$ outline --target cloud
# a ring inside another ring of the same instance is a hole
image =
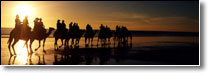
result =
[[[108,18],[105,18],[103,22],[119,24],[128,26],[128,27],[136,29],[136,28],[141,29],[154,29],[161,30],[159,29],[168,30],[177,30],[177,29],[182,31],[186,30],[185,31],[191,30],[198,31],[199,23],[198,19],[195,19],[182,16],[165,16],[155,17],[147,15],[135,13],[127,13],[115,12],[113,13],[109,15],[108,14]]]

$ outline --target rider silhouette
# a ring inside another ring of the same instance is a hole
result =
[[[19,15],[16,15],[15,24],[15,29],[20,29],[21,25],[21,22],[19,18]]]
[[[91,31],[92,33],[92,27],[88,24],[87,23],[86,30],[86,31],[90,33]]]
[[[28,16],[25,16],[25,17],[23,21],[23,27],[27,28],[25,29],[27,30],[31,30],[31,29],[28,24],[29,24],[28,20]]]
[[[63,19],[62,22],[61,26],[62,30],[65,30],[66,29],[66,25]]]
[[[57,31],[60,31],[61,29],[61,25],[60,20],[57,20]]]
[[[26,26],[28,26],[29,23],[27,19],[28,19],[28,15],[27,17],[26,15],[23,21],[23,25]]]
[[[71,25],[73,24],[72,21],[69,25],[69,29],[71,30],[73,26]]]
[[[104,24],[101,24],[100,29],[100,30],[102,34],[105,28],[103,25]]]

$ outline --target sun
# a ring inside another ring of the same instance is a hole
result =
[[[32,10],[30,6],[25,4],[20,4],[22,5],[18,5],[16,9],[16,15],[17,13],[20,17],[20,20],[23,20],[25,16],[31,16],[32,12]]]

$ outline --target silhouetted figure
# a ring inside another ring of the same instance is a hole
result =
[[[62,23],[60,23],[60,20],[57,21],[57,30],[55,31],[54,36],[55,38],[54,48],[55,48],[55,50],[58,50],[58,48],[61,48],[64,45],[63,40],[66,39],[67,33],[68,30],[66,29],[66,24],[64,23],[64,20],[62,21]],[[57,41],[58,41],[58,39],[61,39],[62,45],[58,47]],[[66,42],[66,41],[65,42]],[[66,43],[65,44],[66,44]]]
[[[74,30],[73,31],[74,27],[73,29],[73,23],[72,21],[69,25],[69,30],[67,34],[65,42],[65,46],[69,46],[69,42],[70,38],[72,38]]]
[[[104,27],[102,23],[100,27],[100,31],[98,35],[97,47],[100,39],[101,41],[101,45],[103,45],[101,46],[106,45],[106,40],[108,40],[108,44],[107,42],[108,46],[110,43],[110,38],[112,37],[113,33],[108,26]]]
[[[101,44],[103,44],[104,38],[104,33],[105,35],[104,31],[105,33],[105,27],[103,25],[102,23],[100,27],[100,31],[98,35],[97,47],[100,39],[101,40]]]
[[[23,25],[21,27],[22,32],[21,30],[21,35],[23,38],[25,34],[28,34],[25,32],[29,32],[31,29],[28,24],[29,24],[28,20],[28,16],[25,16],[24,20],[23,21]]]
[[[116,30],[114,37],[114,44],[115,46],[115,41],[118,41],[118,45],[120,45],[122,43],[124,45],[128,44],[128,40],[129,36],[132,44],[132,36],[131,32],[129,32],[127,28],[123,26],[121,28],[118,26],[117,25]]]
[[[57,24],[57,31],[61,31],[61,26],[62,28],[60,21],[61,20],[58,20],[56,26]]]
[[[111,44],[110,40],[113,34],[113,33],[109,27],[107,25],[106,27],[106,39],[108,40],[108,44]]]
[[[20,19],[19,20],[19,15],[16,15],[15,24],[15,29],[19,29],[18,30],[20,29],[22,25]]]
[[[67,32],[66,25],[63,19],[61,25],[61,29],[65,34]]]
[[[92,42],[93,42],[93,38],[95,36],[96,32],[93,31],[92,27],[91,27],[91,25],[87,24],[87,26],[86,26],[86,31],[84,36],[85,37],[85,43],[88,46],[88,44],[90,44],[90,42],[91,42],[91,46],[93,46]],[[87,40],[88,40],[88,43],[87,43]],[[91,40],[91,41],[90,40]],[[87,43],[87,44],[86,43]]]
[[[44,25],[42,21],[42,18],[38,19],[41,21],[39,21],[40,27],[40,31],[41,29],[42,34],[46,32],[45,26]]]
[[[30,29],[26,28],[28,27],[22,29],[22,26],[19,27],[19,25],[21,25],[19,20],[19,16],[17,14],[15,21],[16,28],[15,28],[10,32],[10,36],[8,42],[7,43],[9,44],[8,47],[10,54],[11,55],[13,55],[11,52],[10,47],[13,40],[14,38],[14,41],[12,45],[12,48],[14,52],[14,56],[15,54],[16,56],[15,48],[14,50],[14,45],[20,40],[25,40],[25,44],[28,50],[28,44],[27,43],[30,37],[31,32]],[[28,23],[24,23],[24,26],[26,24],[27,26]],[[27,22],[27,17],[23,20],[26,20]],[[31,52],[32,54],[32,49]],[[29,55],[29,50],[28,53]],[[24,36],[23,34],[24,32]]]
[[[78,24],[79,23],[74,23],[73,28],[72,42],[71,45],[79,46],[79,43],[80,39],[84,33],[86,31],[84,30],[80,30]],[[76,39],[75,41],[74,43],[74,39]]]
[[[30,48],[32,51],[32,44],[34,40],[38,40],[39,42],[39,46],[34,50],[36,51],[40,48],[41,44],[41,40],[43,40],[43,52],[46,53],[46,51],[44,49],[46,38],[51,34],[54,29],[55,28],[49,28],[49,30],[47,33],[46,30],[44,27],[44,25],[41,18],[39,19],[40,18],[35,18],[34,23],[34,28],[31,34],[30,43]]]

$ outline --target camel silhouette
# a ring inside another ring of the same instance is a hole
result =
[[[91,42],[91,46],[93,46],[92,42],[93,44],[93,39],[97,31],[93,31],[89,32],[85,32],[84,36],[85,38],[85,45],[89,45]],[[87,42],[88,39],[88,44]],[[90,42],[90,40],[91,40],[91,41]]]
[[[63,44],[63,40],[67,39],[66,38],[67,32],[66,33],[62,33],[62,32],[56,30],[53,36],[54,36],[55,40],[54,46],[55,50],[57,50],[62,47],[64,43]],[[59,46],[59,48],[57,42],[60,38],[61,39],[62,45]]]
[[[130,41],[131,39],[130,43],[132,43],[132,33],[126,29],[122,29],[119,27],[117,27],[115,32],[114,33],[114,44],[115,46],[117,40],[118,42],[118,44],[123,43],[127,43],[129,39]]]
[[[77,33],[73,33],[76,35],[72,35],[72,44],[70,45],[79,46],[79,42],[81,37],[82,37],[85,32],[85,30],[78,30]],[[74,39],[76,39],[75,41],[74,43]]]
[[[12,50],[13,48],[14,55],[16,55],[15,48],[14,47],[16,43],[20,40],[24,40],[28,51],[27,50],[28,54],[33,52],[30,48],[30,52],[29,53],[28,45],[29,44],[27,44],[30,38],[31,32],[31,30],[25,30],[24,26],[21,30],[17,29],[13,29],[10,33],[10,35],[9,39],[7,43],[9,44],[8,47],[10,54],[11,55],[13,55],[10,48],[11,46],[11,44],[14,38],[14,41],[12,45]]]
[[[50,27],[48,32],[42,33],[40,37],[40,34],[36,34],[39,32],[33,32],[31,33],[30,44],[30,48],[32,51],[32,44],[34,40],[38,40],[39,41],[39,45],[38,48],[35,49],[36,52],[40,47],[41,45],[41,40],[43,40],[43,52],[46,53],[46,51],[44,49],[45,42],[47,37],[51,34],[54,29],[55,31],[55,29]],[[39,36],[34,36],[37,35]]]

